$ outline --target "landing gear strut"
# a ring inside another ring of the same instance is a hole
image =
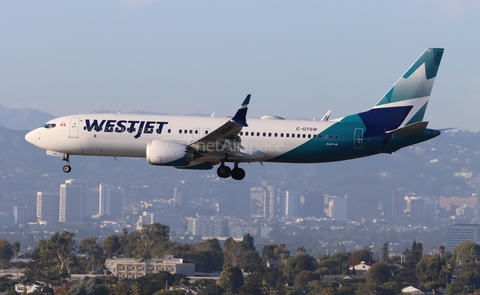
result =
[[[234,168],[232,169],[224,164],[224,162],[223,161],[219,167],[218,167],[217,171],[217,175],[221,178],[227,178],[231,176],[233,179],[237,180],[241,180],[245,177],[245,173],[244,169],[238,167],[238,163],[234,163]]]
[[[69,158],[69,156],[70,155],[66,154],[65,155],[61,160],[65,162],[65,165],[63,167],[63,172],[68,173],[72,170],[71,169]]]

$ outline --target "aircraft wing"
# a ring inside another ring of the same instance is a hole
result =
[[[235,115],[223,125],[202,138],[192,142],[188,145],[199,153],[218,152],[223,152],[230,155],[239,157],[243,156],[240,150],[244,148],[241,145],[241,139],[239,134],[243,127],[247,127],[246,116],[251,95],[248,94]]]

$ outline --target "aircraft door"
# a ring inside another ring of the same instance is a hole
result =
[[[72,118],[70,122],[69,131],[69,138],[73,139],[77,139],[78,138],[79,130],[79,118]]]
[[[354,148],[357,149],[362,149],[363,147],[363,135],[364,129],[362,128],[356,128],[354,131]]]

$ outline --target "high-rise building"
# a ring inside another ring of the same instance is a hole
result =
[[[241,217],[250,216],[250,187],[248,183],[242,182],[232,182],[228,181],[218,186],[220,187],[219,204],[219,214],[226,216],[232,216]]]
[[[70,179],[65,181],[65,184],[60,184],[60,193],[59,216],[59,222],[79,222],[83,220],[86,216],[87,183],[81,180]]]
[[[302,197],[301,193],[297,192],[287,191],[282,191],[280,195],[280,212],[279,216],[284,217],[300,217],[301,215],[301,197]]]
[[[336,220],[342,221],[346,221],[347,219],[347,199],[345,198],[332,197],[329,201],[329,206],[328,210],[329,216],[330,217]]]
[[[322,194],[318,193],[313,193],[309,192],[309,193],[304,194],[302,205],[302,217],[313,217],[320,218],[324,216],[324,208],[325,210],[324,202],[324,198]]]
[[[348,219],[358,221],[358,220],[367,219],[369,220],[378,218],[378,210],[379,200],[378,187],[373,184],[357,182],[349,185],[349,191],[347,195],[347,213]]]
[[[124,213],[124,190],[111,185],[100,183],[98,190],[98,216],[108,216],[111,218],[119,218],[123,217]]]
[[[476,224],[455,224],[448,227],[447,234],[446,251],[452,251],[461,243],[467,241],[472,241],[478,244],[479,240],[479,233],[480,225]]]
[[[264,208],[263,213],[263,217],[267,219],[270,219],[275,217],[278,216],[278,203],[277,198],[278,194],[277,194],[274,186],[268,185],[264,185],[264,189],[263,204]]]
[[[175,187],[174,190],[174,214],[176,214],[184,216],[189,216],[191,213],[190,207],[190,203],[189,192],[182,188],[184,187]]]
[[[422,221],[425,215],[425,201],[421,199],[414,197],[409,197],[407,201],[407,211],[409,212],[410,218],[411,220],[418,221]]]
[[[59,222],[59,211],[60,195],[57,193],[53,193],[37,192],[36,205],[37,203],[36,213],[37,221],[45,223],[55,222]]]
[[[160,224],[169,226],[170,230],[170,234],[176,233],[177,234],[184,234],[185,230],[182,221],[184,219],[182,216],[174,214],[166,214],[161,212],[157,212],[153,213],[143,212],[142,216],[140,216],[137,225],[137,229],[141,229],[143,225],[150,225],[156,223],[160,223]]]
[[[36,212],[34,207],[28,206],[18,207],[16,206],[12,209],[14,209],[14,221],[16,225],[22,224],[23,223],[34,222],[35,220]]]
[[[207,237],[224,237],[228,235],[228,224],[227,220],[223,219],[215,218],[187,218],[187,232],[192,235]]]

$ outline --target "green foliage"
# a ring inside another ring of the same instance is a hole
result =
[[[410,284],[418,284],[418,279],[415,273],[416,267],[420,261],[422,257],[423,253],[423,246],[421,243],[417,243],[414,239],[411,250],[407,248],[404,252],[405,261],[402,265],[402,268],[397,271],[396,276],[403,283]]]
[[[248,234],[244,236],[244,237],[242,242],[237,242],[230,238],[227,239],[224,244],[224,266],[229,265],[237,266],[247,272],[261,271],[261,265],[259,253],[255,249],[253,242],[253,238]]]
[[[299,254],[301,255],[292,256],[288,259],[283,269],[283,274],[290,285],[294,283],[295,278],[302,270],[311,271],[315,271],[317,266],[316,261],[313,257],[307,254]]]
[[[456,283],[449,284],[447,288],[447,294],[452,295],[460,295],[465,294],[466,290],[465,286],[462,283],[458,282],[454,282]]]
[[[304,290],[307,288],[309,282],[315,280],[316,277],[318,280],[318,275],[317,275],[311,271],[303,270],[302,270],[295,276],[294,285],[297,288]]]
[[[97,243],[96,237],[90,237],[80,241],[80,246],[79,253],[87,256],[88,260],[88,265],[91,270],[92,274],[95,273],[95,270],[102,269],[104,268],[106,257],[102,248],[101,244]]]
[[[355,251],[350,257],[350,265],[355,265],[360,264],[363,260],[367,265],[371,265],[373,262],[374,264],[373,254],[370,248],[363,248],[365,249]]]
[[[241,270],[238,266],[226,265],[223,270],[220,277],[220,285],[226,292],[225,294],[231,295],[236,294],[239,289],[243,286],[244,282],[244,280],[243,275]]]
[[[442,270],[442,267],[446,265],[446,260],[439,254],[431,256],[424,255],[421,259],[417,264],[415,270],[416,276],[420,283],[425,286],[425,283],[430,282],[435,282],[440,285],[444,285],[445,281],[445,274]]]
[[[381,285],[389,281],[391,278],[390,268],[388,264],[384,262],[378,262],[374,264],[373,264],[369,270],[366,275],[366,282],[374,285],[377,286]]]
[[[152,250],[155,245],[169,240],[169,226],[158,223],[156,223],[149,225],[143,225],[141,229],[136,232],[136,236],[135,243],[136,246],[133,252],[134,257],[142,260],[143,261],[148,260],[152,258]]]
[[[103,245],[102,247],[108,259],[114,258],[112,257],[120,255],[124,253],[124,248],[120,237],[116,235],[113,235],[108,237],[104,240]]]
[[[262,281],[262,276],[261,274],[257,272],[252,272],[246,279],[243,285],[240,289],[238,293],[238,294],[242,295],[261,294],[263,290]]]
[[[5,239],[0,239],[0,267],[2,267],[6,266],[6,263],[9,262],[14,255],[15,253],[13,249],[11,244]]]
[[[480,256],[480,245],[479,245],[472,241],[466,241],[461,243],[454,249],[453,254],[453,258],[456,263],[462,263],[475,262],[479,260]]]

